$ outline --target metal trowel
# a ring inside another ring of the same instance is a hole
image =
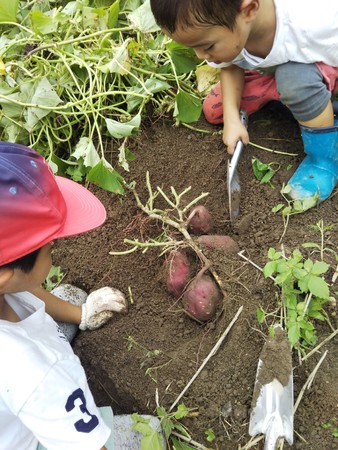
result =
[[[235,150],[232,156],[231,160],[228,160],[227,174],[227,187],[228,193],[229,207],[230,219],[232,225],[238,217],[240,213],[240,184],[237,169],[238,162],[240,158],[244,146],[243,142],[239,140],[236,145]],[[240,110],[240,119],[242,123],[246,126],[248,121],[248,115],[244,110]]]
[[[273,336],[269,337],[263,347],[258,364],[249,425],[249,435],[254,436],[261,433],[265,435],[265,439],[264,450],[275,450],[279,439],[284,437],[291,446],[293,442],[293,381],[291,348],[286,333],[279,324],[274,327]]]

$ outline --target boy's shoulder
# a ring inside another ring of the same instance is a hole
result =
[[[0,356],[1,366],[7,369],[4,371],[0,370],[0,380],[3,379],[3,372],[6,372],[6,379],[10,371],[22,373],[24,377],[27,375],[26,371],[35,373],[35,376],[43,376],[57,361],[65,359],[77,359],[73,352],[69,343],[62,339],[58,331],[57,325],[51,317],[45,313],[44,303],[33,295],[27,292],[5,296],[6,300],[22,320],[18,322],[9,322],[0,320]]]

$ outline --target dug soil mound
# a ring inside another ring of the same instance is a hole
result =
[[[120,197],[93,187],[89,187],[107,207],[108,220],[101,228],[88,234],[58,242],[54,252],[54,261],[66,275],[65,280],[89,291],[106,285],[116,287],[125,293],[129,302],[128,314],[114,316],[101,330],[80,332],[74,341],[74,349],[85,367],[93,393],[99,405],[111,405],[115,413],[154,413],[157,394],[160,405],[169,410],[217,342],[239,310],[243,307],[223,343],[179,401],[194,411],[184,422],[194,440],[210,448],[225,450],[243,449],[249,441],[248,424],[258,359],[279,305],[279,292],[272,280],[264,277],[259,269],[236,254],[231,256],[220,250],[206,253],[224,286],[223,307],[215,320],[205,324],[198,323],[185,314],[181,302],[167,292],[162,275],[163,258],[158,247],[117,256],[109,255],[110,251],[126,251],[131,249],[124,239],[144,241],[159,237],[164,230],[161,221],[152,220],[139,209],[131,191]],[[250,142],[275,150],[299,154],[295,157],[266,151],[250,145],[246,147],[239,163],[239,175],[241,186],[241,212],[238,222],[232,227],[229,217],[226,177],[227,155],[219,134],[201,133],[185,127],[174,127],[171,120],[159,119],[148,124],[136,140],[132,149],[136,156],[125,176],[126,181],[136,181],[136,188],[142,202],[147,202],[146,172],[149,171],[151,185],[154,189],[158,186],[170,195],[171,185],[178,193],[191,186],[186,198],[187,203],[205,191],[210,194],[201,202],[211,211],[214,222],[213,233],[229,235],[236,240],[244,256],[260,267],[266,265],[268,249],[272,247],[289,255],[296,247],[313,259],[321,259],[313,247],[301,248],[304,243],[321,243],[321,233],[313,225],[323,220],[325,226],[338,224],[338,195],[332,195],[330,199],[303,214],[292,215],[286,227],[281,214],[271,212],[274,206],[285,201],[279,192],[304,156],[298,125],[285,109],[271,104],[249,118]],[[306,390],[295,414],[294,449],[325,450],[338,448],[337,438],[321,425],[338,416],[338,349],[336,336],[301,364],[296,349],[293,354],[295,400],[323,353],[328,351],[310,387]],[[330,285],[334,276],[338,237],[338,226],[328,228],[324,233],[324,259],[331,267],[325,278]],[[254,176],[251,161],[253,156],[265,163],[274,162],[279,169],[270,184],[260,184]],[[337,308],[334,299],[325,306],[330,322],[315,322],[320,343],[337,329]],[[209,126],[202,118],[195,127],[217,133],[221,128]],[[269,314],[262,324],[258,323],[256,312],[259,307]],[[107,157],[114,164],[117,146],[107,147]],[[205,431],[211,427],[216,439],[207,443]],[[335,297],[338,290],[337,284],[330,289]],[[252,448],[262,449],[262,440]],[[178,238],[177,232],[173,229],[173,237]]]

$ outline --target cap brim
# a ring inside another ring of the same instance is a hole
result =
[[[56,176],[56,181],[65,201],[67,209],[67,216],[64,225],[56,237],[57,238],[72,236],[87,232],[96,228],[103,224],[106,219],[106,212],[105,208],[98,198],[85,188],[79,184],[64,177]]]

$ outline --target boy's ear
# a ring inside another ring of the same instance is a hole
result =
[[[6,285],[12,277],[14,273],[14,269],[8,268],[0,268],[0,292],[5,290],[5,287]]]
[[[259,9],[260,5],[260,0],[243,0],[240,7],[240,12],[246,16],[246,18],[251,19],[255,18]]]

